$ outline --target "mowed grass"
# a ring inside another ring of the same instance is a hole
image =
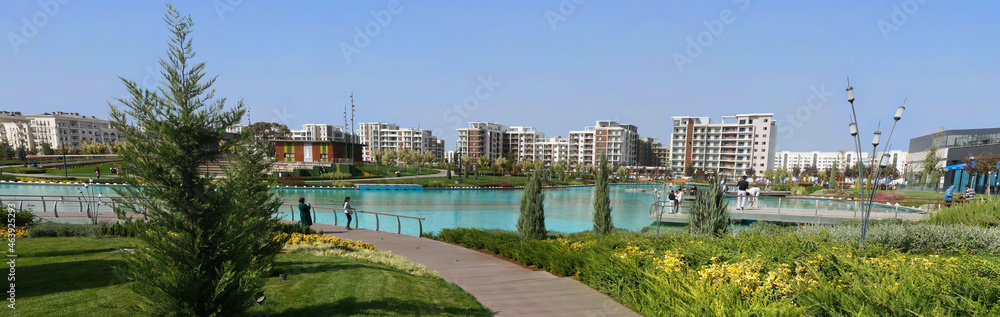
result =
[[[417,277],[393,268],[361,261],[334,257],[291,254],[279,254],[274,271],[288,272],[288,279],[283,281],[277,276],[267,278],[264,292],[267,297],[263,305],[256,306],[250,311],[250,315],[285,316],[399,316],[422,315],[453,316],[488,316],[490,311],[476,301],[474,297],[456,286],[437,278]],[[115,276],[113,268],[122,264],[121,255],[107,252],[119,247],[134,247],[140,244],[139,240],[123,238],[107,238],[100,240],[81,237],[69,238],[22,238],[17,240],[16,251],[18,258],[16,273],[17,316],[141,316],[123,308],[139,300],[123,281]]]
[[[405,176],[426,175],[435,174],[440,172],[442,175],[446,172],[438,168],[423,167],[421,168],[411,167],[393,166],[391,167],[387,165],[374,165],[370,164],[357,167],[361,170],[372,174],[381,173],[385,175],[385,177],[395,177],[395,172],[400,172],[400,176]]]
[[[110,168],[116,166],[121,166],[121,163],[106,163],[95,166],[77,167],[72,167],[68,168],[68,177],[96,178],[95,169],[99,167],[101,174],[101,178],[113,178],[118,176],[110,172]],[[65,174],[64,169],[60,167],[61,168],[46,170],[45,175],[62,176]]]

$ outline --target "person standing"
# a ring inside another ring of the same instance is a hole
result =
[[[350,197],[346,197],[344,203],[344,207],[343,207],[347,220],[347,228],[348,230],[352,230],[350,226],[352,218],[354,211],[350,204]],[[355,228],[357,228],[357,223],[355,223]]]
[[[101,174],[100,171],[99,167],[98,167],[96,168],[95,169],[95,174],[98,180],[99,179],[100,179]]]
[[[671,209],[670,213],[672,214],[677,213],[678,207],[678,201],[676,195],[676,190],[673,190],[669,192],[668,197],[668,201],[669,199],[672,203]]]
[[[749,185],[746,180],[746,176],[742,176],[740,181],[737,184],[738,207],[737,210],[743,210],[747,199],[748,189]]]
[[[677,208],[676,213],[680,213],[680,209],[683,202],[684,195],[686,191],[685,187],[681,186],[677,191],[675,195],[677,200]]]
[[[301,221],[300,223],[302,227],[306,227],[311,226],[312,222],[311,215],[310,210],[311,212],[311,204],[305,203],[304,197],[300,197],[298,207],[300,211],[300,215]]]

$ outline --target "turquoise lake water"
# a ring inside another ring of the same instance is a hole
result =
[[[519,212],[518,203],[522,194],[521,190],[484,190],[434,189],[399,191],[374,191],[349,189],[300,188],[282,188],[281,192],[286,203],[297,203],[298,197],[303,197],[314,206],[342,208],[344,197],[350,196],[353,209],[423,218],[423,232],[438,231],[443,228],[466,227],[515,230]],[[564,232],[576,232],[592,229],[592,207],[593,186],[545,189],[546,229]],[[612,184],[610,188],[613,224],[617,227],[635,230],[650,225],[649,211],[656,198],[654,193],[625,190],[637,186]],[[14,184],[0,184],[0,195],[81,195],[78,190],[81,186],[67,185]],[[786,201],[781,201],[781,208],[832,210],[854,210],[854,204],[843,202]],[[318,211],[315,222],[333,224],[336,216],[338,225],[344,225],[346,220],[342,211]],[[397,227],[396,217],[378,216],[380,230],[395,232]],[[417,221],[410,219],[401,219],[403,234],[417,235],[419,229]],[[357,214],[362,228],[374,229],[376,225],[375,214]],[[105,197],[116,195],[108,186],[94,186],[93,194],[102,193]],[[760,198],[761,207],[778,207],[778,199]],[[281,209],[286,220],[290,218],[290,207],[286,206]],[[0,196],[5,204],[12,203],[14,198]],[[41,209],[37,203],[26,203],[25,207]],[[652,185],[640,185],[639,188],[652,189]],[[735,199],[729,199],[730,207],[735,205]],[[292,206],[297,221],[298,209]]]

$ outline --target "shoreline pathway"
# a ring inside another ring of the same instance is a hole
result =
[[[359,240],[374,244],[377,250],[389,251],[439,272],[442,278],[461,287],[493,312],[494,316],[640,316],[634,312],[603,294],[572,278],[556,276],[544,271],[534,271],[499,258],[476,251],[434,240],[399,234],[361,229],[348,230],[344,227],[325,224],[314,224],[312,228],[340,238]]]

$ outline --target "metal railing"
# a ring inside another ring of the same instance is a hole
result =
[[[380,231],[380,220],[379,216],[395,217],[397,221],[397,234],[401,234],[401,219],[410,219],[417,220],[418,224],[418,237],[422,235],[422,222],[425,218],[407,216],[384,213],[358,210],[354,209],[353,211],[355,214],[360,213],[374,215],[376,220],[375,229],[376,231]],[[336,215],[345,210],[343,208],[339,208],[316,206],[312,206],[311,209],[312,213],[311,214],[314,221],[317,219],[317,209],[329,210],[333,211],[334,221],[334,225],[339,225],[339,217]],[[283,206],[288,206],[291,214],[291,221],[295,221],[295,215],[298,211],[294,208],[298,206],[294,204],[283,204]],[[361,219],[360,217],[355,217],[356,224],[359,224]]]

